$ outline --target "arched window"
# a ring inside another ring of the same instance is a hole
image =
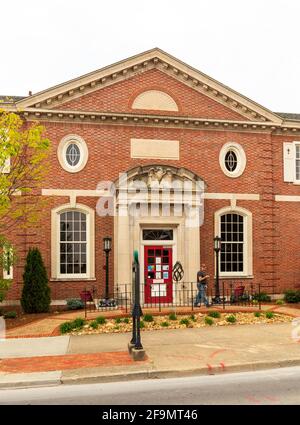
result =
[[[218,211],[215,215],[215,233],[220,236],[222,241],[221,250],[219,258],[220,263],[219,268],[221,276],[247,276],[252,275],[252,214],[243,208],[232,208],[228,207]]]
[[[57,208],[52,211],[52,278],[68,278],[72,279],[85,278],[94,278],[94,211],[86,206],[80,205],[73,209],[68,205]]]

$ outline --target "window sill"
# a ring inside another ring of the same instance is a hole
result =
[[[76,282],[87,281],[96,281],[96,278],[52,278],[51,277],[50,282],[58,282],[62,281],[63,282],[72,281]]]
[[[254,279],[254,276],[252,275],[237,275],[227,276],[229,275],[223,276],[219,275],[219,279],[225,280],[229,279],[227,280],[240,279]],[[214,276],[214,279],[216,279],[216,276]]]

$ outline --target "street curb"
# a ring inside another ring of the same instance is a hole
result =
[[[0,390],[11,389],[16,389],[14,388],[20,389],[24,388],[35,387],[56,386],[62,384],[61,379],[62,371],[56,371],[52,372],[39,372],[39,378],[34,378],[32,373],[16,374],[12,374],[0,375]],[[14,382],[13,375],[15,375],[16,379]],[[2,382],[1,381],[6,379],[6,381]]]
[[[269,369],[274,369],[297,366],[300,366],[300,358],[287,360],[270,362],[260,362],[240,364],[234,364],[227,366],[210,366],[194,369],[180,370],[182,371],[174,370],[149,370],[125,373],[115,373],[108,375],[101,374],[92,376],[89,375],[77,377],[61,377],[61,383],[71,385],[71,384],[98,383],[120,382],[136,380],[161,379],[182,377],[210,375],[218,375],[230,373],[247,372]]]

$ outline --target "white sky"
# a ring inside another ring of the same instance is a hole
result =
[[[300,0],[294,0],[96,0],[0,0],[1,61],[0,72],[0,95],[27,95],[29,90],[36,92],[152,48],[158,47],[268,108],[274,111],[300,113]]]

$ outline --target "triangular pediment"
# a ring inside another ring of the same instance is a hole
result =
[[[283,119],[277,115],[208,76],[184,63],[159,49],[156,48],[90,73],[75,79],[48,89],[21,100],[16,103],[17,108],[25,110],[26,108],[47,109],[68,109],[67,106],[71,101],[95,92],[112,85],[131,78],[135,76],[150,70],[156,69],[164,73],[208,98],[227,108],[247,120],[261,122],[265,122],[282,123]]]

